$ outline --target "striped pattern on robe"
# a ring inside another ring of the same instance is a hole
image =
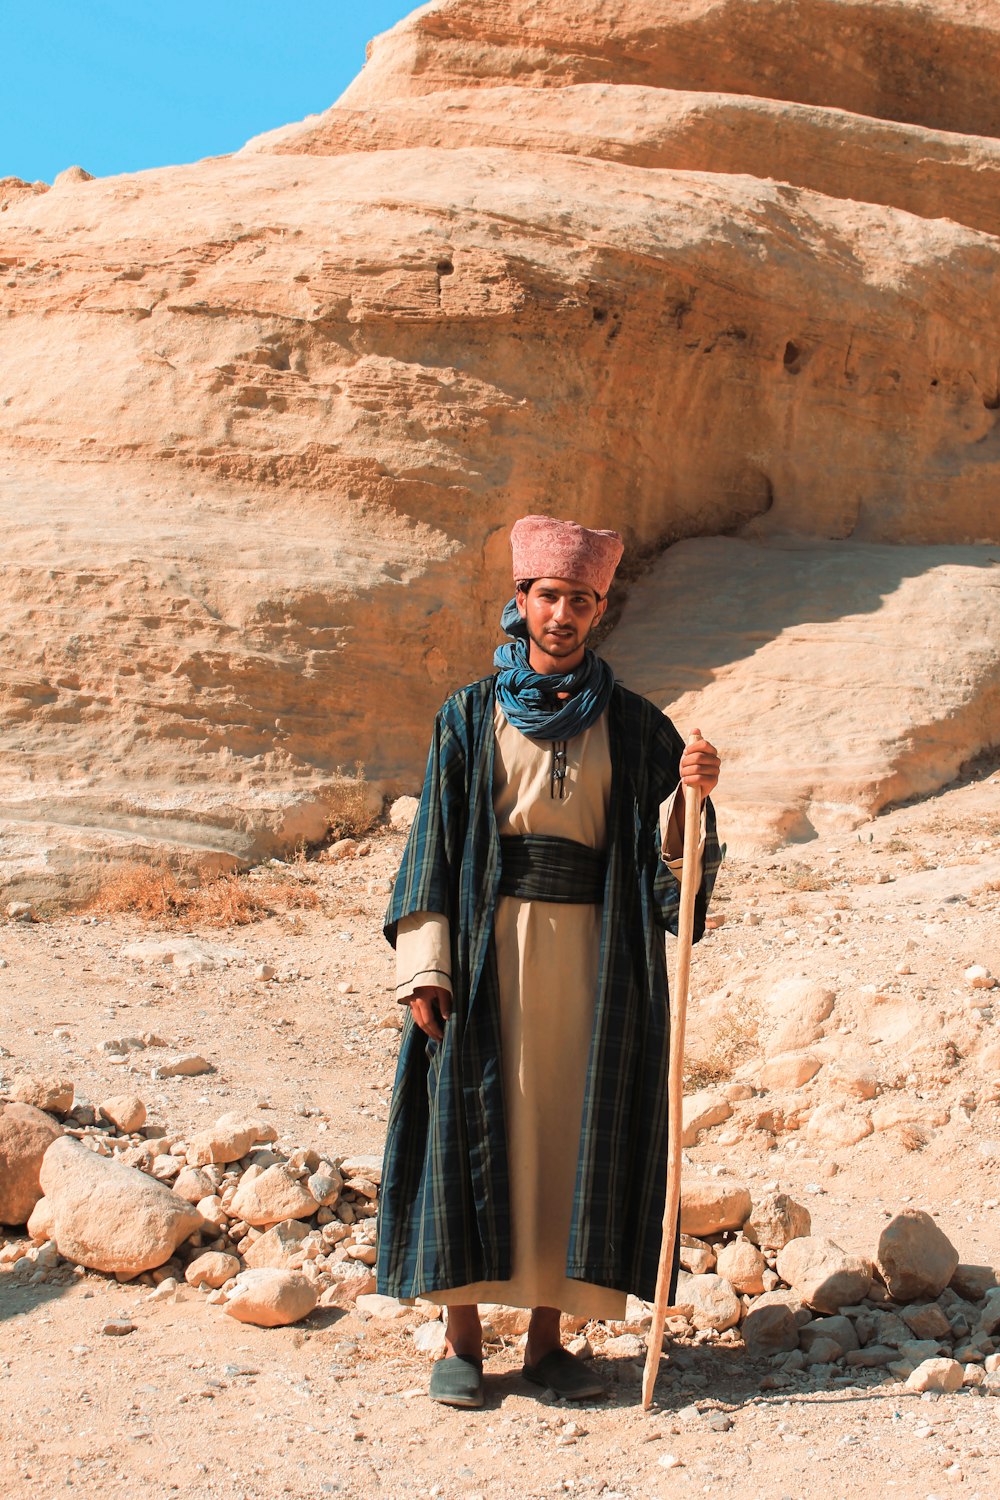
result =
[[[393,944],[398,921],[419,910],[449,916],[452,948],[453,1013],[440,1046],[405,1017],[388,1130],[380,1196],[378,1290],[401,1298],[511,1275],[511,1233],[493,915],[500,881],[500,846],[492,800],[494,680],[491,676],[454,694],[437,715],[422,794],[387,912],[385,934]],[[616,684],[607,713],[612,772],[599,966],[566,1275],[650,1299],[654,1295],[665,1193],[669,1013],[663,930],[676,932],[680,885],[660,857],[659,807],[677,784],[683,741],[672,724],[651,703]],[[709,801],[702,882],[695,904],[695,941],[703,935],[707,904],[722,857]]]

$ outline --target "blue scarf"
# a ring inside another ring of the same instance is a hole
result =
[[[567,740],[580,734],[596,722],[607,708],[615,680],[611,667],[588,648],[581,666],[571,673],[548,675],[536,673],[529,664],[527,627],[518,612],[515,598],[505,606],[500,624],[511,640],[497,648],[493,661],[498,671],[496,690],[497,699],[508,721],[526,736],[549,741]],[[558,693],[570,693],[568,699],[558,699]]]

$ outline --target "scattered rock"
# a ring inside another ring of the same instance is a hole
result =
[[[207,1173],[200,1169],[185,1166],[178,1174],[172,1185],[174,1193],[196,1206],[203,1199],[215,1196],[217,1184]]]
[[[988,1293],[975,1330],[976,1334],[983,1334],[991,1337],[1000,1330],[1000,1288],[995,1288]]]
[[[357,1297],[355,1303],[357,1310],[367,1316],[380,1320],[396,1320],[403,1317],[412,1316],[412,1309],[406,1306],[396,1298],[375,1293],[368,1293]]]
[[[813,1144],[832,1149],[850,1147],[873,1132],[872,1121],[867,1116],[850,1114],[840,1104],[828,1102],[818,1106],[810,1117],[805,1133],[807,1137]]]
[[[143,1101],[136,1093],[110,1097],[98,1106],[100,1115],[111,1122],[122,1132],[128,1134],[140,1130],[147,1120],[147,1110]]]
[[[253,1176],[251,1168],[242,1178],[230,1206],[232,1212],[235,1216],[256,1227],[274,1224],[283,1220],[308,1218],[314,1214],[318,1206],[305,1184],[284,1164],[278,1163]]]
[[[241,1268],[240,1261],[236,1256],[218,1251],[210,1251],[198,1256],[188,1266],[185,1272],[185,1280],[192,1286],[206,1285],[214,1290],[220,1288],[228,1281],[239,1274]]]
[[[35,1206],[42,1196],[39,1175],[42,1161],[47,1149],[63,1132],[47,1113],[28,1103],[12,1103],[0,1110],[0,1224],[14,1226],[27,1224]]]
[[[963,1386],[964,1372],[962,1365],[954,1359],[937,1357],[923,1360],[906,1379],[906,1388],[912,1391],[923,1392],[927,1391],[954,1392]]]
[[[765,1056],[770,1058],[807,1047],[823,1035],[824,1023],[832,1013],[836,998],[836,992],[804,978],[791,978],[781,982],[770,991],[765,1001],[766,1012],[776,1018],[776,1023],[765,1043]]]
[[[975,989],[993,989],[997,984],[997,979],[982,965],[978,964],[968,967],[964,972],[964,979],[969,987]]]
[[[760,1087],[769,1090],[793,1090],[802,1087],[816,1075],[822,1066],[821,1060],[814,1054],[807,1052],[790,1052],[775,1055],[769,1058],[762,1067],[760,1075]]]
[[[679,1260],[680,1266],[692,1274],[703,1274],[715,1269],[716,1261],[715,1251],[709,1244],[693,1236],[684,1233],[680,1234]]]
[[[914,1126],[920,1128],[933,1128],[947,1124],[949,1111],[928,1101],[911,1101],[902,1096],[883,1101],[872,1111],[871,1121],[876,1132],[904,1126]]]
[[[733,1115],[732,1106],[723,1095],[707,1091],[700,1091],[683,1097],[683,1121],[682,1144],[686,1148],[695,1145],[701,1132],[727,1120]]]
[[[732,1285],[720,1275],[708,1273],[686,1277],[678,1287],[678,1299],[693,1306],[691,1321],[696,1329],[712,1329],[721,1332],[738,1324],[742,1313],[742,1305]]]
[[[345,1179],[361,1178],[377,1185],[381,1183],[382,1169],[382,1156],[373,1154],[357,1154],[343,1159],[339,1164],[339,1169]]]
[[[921,1297],[932,1298],[938,1296],[950,1282],[959,1262],[958,1252],[930,1215],[921,1210],[908,1209],[895,1216],[883,1230],[879,1238],[876,1261],[879,1273],[891,1296],[898,1301],[910,1301]]]
[[[726,1230],[742,1228],[751,1211],[750,1193],[745,1186],[730,1179],[718,1178],[691,1178],[682,1180],[681,1199],[681,1231],[699,1238]]]
[[[867,1296],[872,1283],[872,1267],[870,1262],[859,1256],[848,1254],[832,1241],[822,1237],[808,1236],[790,1241],[779,1253],[777,1259],[778,1274],[801,1298],[803,1302],[819,1311],[835,1314],[843,1306],[857,1303]]]
[[[113,1337],[121,1337],[129,1335],[136,1330],[137,1325],[129,1320],[121,1318],[111,1318],[102,1323],[99,1330],[102,1335]]]
[[[154,1067],[151,1075],[154,1080],[169,1079],[169,1078],[198,1076],[216,1071],[213,1065],[199,1054],[187,1054],[168,1059]]]
[[[47,1112],[64,1115],[73,1108],[74,1086],[71,1081],[52,1075],[15,1078],[10,1094],[14,1100]]]
[[[321,1207],[331,1207],[335,1206],[343,1189],[343,1179],[339,1171],[328,1164],[323,1163],[318,1170],[306,1179],[306,1185],[309,1193]]]
[[[791,1240],[809,1236],[811,1231],[811,1219],[808,1209],[782,1192],[772,1191],[760,1196],[754,1205],[751,1214],[744,1227],[746,1238],[764,1250],[780,1250]]]
[[[758,1295],[764,1292],[763,1276],[768,1264],[759,1248],[748,1239],[741,1235],[719,1249],[716,1260],[716,1271],[739,1293],[752,1296]]]
[[[435,1320],[423,1324],[414,1331],[413,1338],[413,1343],[416,1350],[433,1360],[441,1359],[446,1353],[446,1329],[444,1323],[439,1320]]]
[[[980,1302],[994,1288],[998,1285],[995,1267],[959,1263],[948,1286],[959,1296],[970,1302]]]
[[[834,1062],[826,1067],[824,1074],[824,1082],[837,1088],[850,1096],[866,1101],[874,1099],[878,1092],[878,1081],[874,1073],[863,1067]]]
[[[401,796],[394,800],[389,810],[389,822],[394,829],[405,831],[411,827],[420,804],[416,797],[408,796]]]
[[[297,1269],[301,1267],[305,1258],[302,1242],[309,1233],[308,1226],[297,1220],[286,1220],[275,1224],[250,1245],[243,1256],[250,1268]]]
[[[799,1344],[807,1354],[818,1340],[828,1340],[834,1342],[838,1349],[838,1355],[859,1350],[859,1340],[855,1327],[848,1317],[840,1315],[832,1315],[814,1319],[799,1328]]]
[[[636,1334],[623,1333],[605,1341],[601,1352],[612,1357],[637,1360],[645,1358],[647,1350],[644,1340]]]
[[[53,1228],[52,1237],[64,1258],[96,1270],[112,1272],[128,1278],[163,1264],[190,1235],[202,1227],[202,1217],[190,1204],[144,1173],[98,1155],[65,1135],[48,1147],[41,1166],[40,1181]]]
[[[196,1167],[215,1163],[225,1164],[242,1159],[257,1143],[274,1141],[278,1137],[274,1127],[260,1120],[235,1113],[229,1113],[220,1117],[213,1127],[195,1133],[189,1140],[186,1158],[188,1165]]]
[[[146,939],[124,946],[122,956],[144,964],[171,966],[181,973],[189,975],[210,971],[246,959],[245,951],[188,937],[181,936],[171,939]]]
[[[753,1303],[744,1318],[741,1331],[748,1350],[753,1355],[789,1352],[798,1348],[798,1325],[795,1309],[784,1296],[778,1293],[765,1293],[763,1297]]]
[[[942,1309],[936,1302],[902,1308],[900,1315],[901,1319],[918,1339],[951,1339],[953,1331],[949,1322]]]
[[[245,1270],[238,1275],[224,1307],[226,1314],[240,1321],[262,1327],[285,1326],[307,1317],[315,1308],[319,1296],[316,1283],[300,1272],[266,1268]]]
[[[483,1323],[488,1325],[494,1334],[506,1337],[517,1337],[527,1332],[530,1316],[530,1310],[510,1307],[500,1304],[491,1304],[487,1303],[480,1306],[480,1312]]]

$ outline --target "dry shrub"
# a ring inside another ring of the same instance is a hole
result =
[[[803,866],[793,870],[789,869],[782,872],[783,885],[786,889],[804,892],[825,890],[830,888],[832,882],[828,876],[811,868]]]
[[[353,776],[348,777],[331,792],[326,809],[329,826],[329,838],[334,841],[343,838],[358,836],[370,830],[378,816],[378,812],[373,810],[371,798],[362,763],[357,761]]]
[[[721,1020],[707,1049],[700,1057],[688,1059],[685,1069],[685,1085],[688,1091],[714,1086],[730,1080],[738,1067],[757,1052],[761,1014],[758,1006],[742,1001]]]
[[[161,923],[225,927],[246,925],[272,914],[276,909],[315,908],[319,903],[317,892],[296,880],[269,879],[250,883],[244,876],[225,873],[209,877],[200,885],[186,886],[167,866],[154,867],[135,862],[111,868],[87,907],[88,911],[105,914],[127,913]]]
[[[176,917],[185,907],[191,893],[179,883],[173,871],[166,867],[152,867],[135,861],[112,867],[87,905],[86,911],[107,914],[130,912],[149,920],[165,920]]]

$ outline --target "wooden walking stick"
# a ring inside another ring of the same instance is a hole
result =
[[[677,1238],[680,1201],[681,1171],[684,1042],[696,895],[695,867],[700,839],[701,797],[698,787],[684,786],[685,826],[674,982],[671,988],[671,1009],[668,1075],[668,1145],[666,1175],[666,1197],[654,1304],[642,1385],[642,1404],[645,1411],[650,1408],[661,1355],[668,1296]],[[694,732],[687,743],[700,739],[700,733]]]

